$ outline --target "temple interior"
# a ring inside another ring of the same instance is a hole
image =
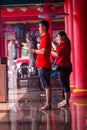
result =
[[[76,0],[38,0],[38,2],[34,0],[32,1],[22,0],[22,2],[15,0],[10,2],[5,0],[1,0],[0,3],[0,76],[0,130],[87,130],[87,71],[87,44],[86,46],[87,40],[86,31],[87,23],[86,17],[87,15],[86,10],[87,1],[79,0],[79,4]],[[55,39],[57,33],[62,30],[66,31],[71,41],[72,50],[71,55],[71,59],[73,67],[73,71],[70,78],[70,89],[71,93],[70,102],[70,107],[64,107],[58,108],[58,103],[63,99],[62,95],[63,89],[60,85],[60,82],[58,77],[58,73],[51,73],[50,80],[51,78],[51,87],[52,95],[51,99],[52,109],[50,110],[39,110],[45,104],[46,98],[45,92],[46,91],[42,90],[39,77],[35,73],[34,68],[29,66],[30,62],[28,51],[28,38],[30,35],[31,41],[36,42],[38,49],[39,43],[39,39],[38,22],[43,19],[49,20],[50,27],[49,32],[52,40]],[[22,66],[24,62],[26,69],[26,74],[22,75]],[[81,63],[81,59],[83,60]]]

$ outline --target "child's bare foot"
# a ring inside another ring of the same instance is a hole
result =
[[[69,101],[68,103],[65,99],[64,101],[58,104],[58,108],[61,107],[69,107]]]

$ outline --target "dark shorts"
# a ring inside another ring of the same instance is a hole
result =
[[[60,82],[61,86],[64,88],[64,92],[70,92],[70,79],[69,81],[70,77],[70,72],[68,68],[64,68],[64,67],[60,70],[62,71],[58,71],[58,75]]]
[[[50,82],[50,78],[51,70],[50,68],[38,68],[38,74],[40,78],[41,86],[43,89],[47,87],[50,87],[51,86]]]

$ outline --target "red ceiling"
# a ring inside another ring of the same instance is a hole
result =
[[[1,7],[1,22],[3,23],[10,22],[8,23],[19,22],[31,22],[32,20],[32,23],[35,23],[39,20],[41,19],[37,17],[41,14],[59,14],[64,13],[64,8],[62,4],[58,5],[60,4],[41,4],[39,5],[30,5],[26,6],[27,8],[27,10],[26,11],[22,11],[21,8],[23,6],[12,6],[13,9],[15,9],[11,12],[7,11],[7,8],[9,7],[5,6]],[[59,23],[61,25],[62,25],[64,29],[64,18],[56,18],[58,19],[53,19],[51,20],[56,21],[57,27]],[[38,10],[38,9],[42,9],[43,10]]]

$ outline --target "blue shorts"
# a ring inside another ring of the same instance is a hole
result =
[[[41,85],[42,89],[46,89],[44,88],[49,87],[51,86],[50,79],[51,69],[49,68],[38,68],[38,74],[40,78]]]

